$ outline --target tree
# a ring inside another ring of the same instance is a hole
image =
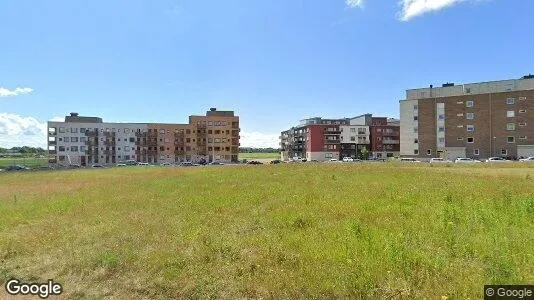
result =
[[[364,146],[361,150],[361,155],[363,159],[367,159],[369,154],[369,153],[366,147]]]

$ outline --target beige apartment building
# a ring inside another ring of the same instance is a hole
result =
[[[82,166],[96,164],[113,164],[122,161],[134,160],[139,162],[156,163],[173,163],[187,161],[195,162],[206,161],[238,162],[239,137],[239,117],[234,115],[234,111],[220,111],[212,108],[203,116],[190,115],[188,124],[136,123],[104,123],[102,119],[97,117],[84,117],[74,113],[65,117],[65,122],[48,122],[48,150],[52,163],[63,165],[77,164]]]
[[[534,75],[529,75],[517,79],[456,85],[452,83],[444,84],[440,87],[434,87],[406,90],[406,99],[400,101],[400,119],[401,141],[400,152],[401,156],[411,156],[423,158],[444,157],[451,159],[462,157],[481,159],[495,156],[513,158],[534,156]]]

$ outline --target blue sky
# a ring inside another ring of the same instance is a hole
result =
[[[243,146],[277,146],[279,132],[310,116],[347,117],[366,113],[394,117],[398,116],[398,100],[404,97],[406,89],[451,82],[472,82],[516,78],[534,71],[534,41],[531,37],[531,16],[534,11],[534,1],[510,0],[234,0],[227,1],[161,0],[72,1],[68,0],[33,1],[26,0],[1,0],[0,5],[0,147],[28,144],[45,146],[45,121],[76,111],[83,115],[101,116],[106,121],[165,122],[185,123],[189,114],[202,114],[211,107],[234,110],[241,117]]]

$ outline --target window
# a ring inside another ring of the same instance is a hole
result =
[[[71,142],[78,142],[78,137],[71,137]]]
[[[462,113],[458,113],[457,116],[459,117],[463,117],[464,114]]]
[[[463,141],[463,137],[457,137],[458,142],[459,141]]]
[[[430,149],[427,150],[427,155],[430,155],[428,156],[432,155],[432,150]]]
[[[465,88],[465,92],[466,94],[470,94],[471,92],[471,88]]]
[[[77,133],[78,132],[78,128],[71,128],[71,133]]]
[[[124,131],[124,133],[129,133],[130,131],[130,129],[129,128],[125,128]]]
[[[357,132],[356,131],[356,128],[350,128],[350,132],[353,133]]]
[[[444,109],[445,105],[445,103],[437,103],[436,106],[438,109]]]
[[[60,133],[65,133],[65,128],[64,127],[60,127],[59,130]]]
[[[356,141],[356,137],[355,136],[351,136],[350,139],[350,141]]]
[[[519,124],[518,125],[522,127],[526,126],[526,122],[519,122]]]
[[[80,137],[79,141],[82,142],[86,142],[87,138],[85,137]]]
[[[418,127],[414,127],[414,133],[418,133]]]
[[[480,152],[479,149],[474,149],[474,150],[473,154],[477,156],[478,156]]]
[[[467,125],[467,130],[468,132],[472,132],[476,130],[475,129],[474,125]]]
[[[439,126],[438,128],[438,132],[444,132],[445,131],[445,127],[443,126]]]
[[[506,116],[507,114],[508,119],[509,118],[515,117],[515,111],[507,111]]]
[[[85,133],[86,131],[86,129],[84,128],[80,128],[80,133]]]
[[[466,107],[473,107],[474,105],[474,101],[470,100],[468,101],[466,101]]]
[[[208,121],[208,126],[213,126],[213,122],[212,121]]]
[[[129,146],[125,146],[124,149],[124,151],[128,152],[129,150],[130,152],[130,147]]]
[[[418,140],[416,137],[414,140],[414,144],[418,144]]]
[[[515,130],[515,123],[507,123],[506,128],[508,131],[512,131]]]
[[[468,137],[467,139],[467,143],[474,143],[474,138],[472,137]]]
[[[213,142],[213,138],[208,138],[208,143],[212,143]]]
[[[513,136],[508,136],[507,139],[507,143],[515,143],[515,137]]]
[[[501,149],[501,155],[507,155],[508,154],[506,149]]]
[[[519,97],[519,101],[526,101],[526,97]]]
[[[221,141],[221,139],[219,138],[215,138],[214,142],[215,140],[215,143],[220,143]]]
[[[518,113],[522,114],[526,113],[526,109],[522,109],[518,111]]]
[[[414,116],[413,119],[415,121],[419,120],[418,119],[418,116]]]
[[[221,126],[227,126],[227,122],[226,121],[222,121]]]
[[[332,153],[325,153],[325,158],[329,159],[333,157]]]
[[[159,132],[161,134],[165,134],[165,130],[164,129],[160,129]]]
[[[439,114],[438,119],[440,120],[444,120],[445,119],[445,115],[443,114]]]
[[[71,146],[70,151],[74,152],[78,152],[78,146]]]
[[[519,140],[526,140],[527,138],[527,136],[521,136],[520,135]]]
[[[445,138],[439,138],[438,140],[440,144],[441,142],[441,144],[445,143]]]
[[[418,110],[418,105],[416,104],[417,105],[413,105],[413,109],[416,110]]]
[[[85,146],[80,146],[80,152],[85,152],[86,148]]]
[[[463,104],[465,102],[461,101],[457,101],[457,104]]]
[[[64,152],[65,150],[65,146],[59,146],[58,149],[59,152]]]
[[[414,155],[418,155],[419,153],[418,149],[414,149]]]
[[[465,126],[461,125],[457,125],[457,128],[463,128]]]
[[[474,113],[466,113],[466,119],[472,120],[473,118],[474,120]]]
[[[506,104],[510,105],[515,104],[515,98],[507,98],[506,100]]]

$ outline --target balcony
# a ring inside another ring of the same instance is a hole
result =
[[[90,137],[98,137],[98,131],[91,131],[87,130],[85,133],[85,136]]]
[[[336,144],[340,143],[340,140],[338,139],[330,140],[332,139],[325,139],[324,142],[326,144]]]
[[[390,136],[395,137],[399,136],[400,133],[398,132],[384,132],[383,131],[382,136]]]
[[[382,143],[385,144],[400,144],[400,141],[398,140],[393,140],[386,139],[382,140]]]

